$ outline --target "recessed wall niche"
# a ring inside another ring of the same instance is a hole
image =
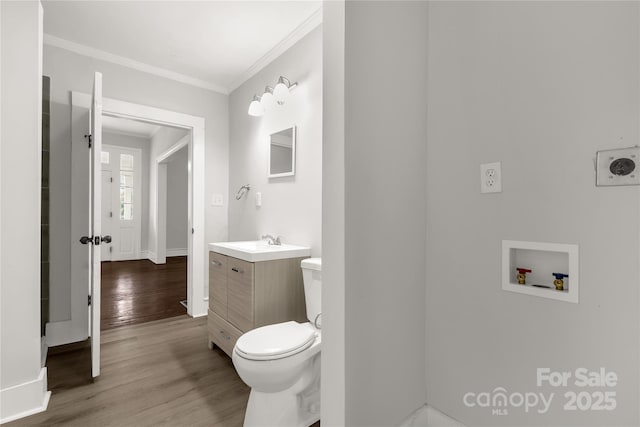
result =
[[[538,242],[502,240],[502,290],[574,303],[579,303],[579,245]],[[519,278],[519,273],[525,276]],[[561,279],[563,282],[554,282]],[[521,283],[523,278],[525,283]]]

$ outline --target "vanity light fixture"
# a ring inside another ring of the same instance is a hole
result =
[[[297,86],[298,82],[292,83],[288,79],[283,76],[280,76],[275,87],[266,86],[264,93],[260,96],[256,95],[255,94],[248,110],[248,115],[258,117],[264,115],[265,111],[273,106],[277,103],[279,105],[283,105],[290,95],[292,89]]]
[[[261,101],[260,102],[263,107],[265,111],[270,108],[274,105],[276,101],[273,94],[273,90],[274,89],[269,86],[265,86],[265,91],[261,97]]]
[[[252,102],[251,101],[248,111],[248,115],[258,117],[263,115],[265,111],[264,107],[261,103],[261,97],[254,95]]]
[[[279,105],[283,105],[290,94],[291,89],[298,85],[296,83],[292,83],[286,78],[280,75],[278,82],[275,87],[273,91],[273,95]]]

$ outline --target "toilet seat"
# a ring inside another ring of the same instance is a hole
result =
[[[316,338],[316,333],[309,327],[294,321],[260,327],[242,335],[238,340],[235,347],[235,351],[240,357],[250,360],[273,360],[285,358],[299,353],[308,348],[312,345]]]

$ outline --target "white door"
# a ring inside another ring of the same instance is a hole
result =
[[[102,246],[102,259],[112,261],[133,260],[140,259],[142,208],[142,194],[141,162],[142,152],[138,149],[102,144],[102,170],[103,174],[102,197],[102,216],[103,234],[109,234],[112,238],[111,244]],[[110,172],[109,178],[105,175]]]
[[[111,170],[102,169],[102,204],[101,208],[102,212],[101,219],[102,217],[102,233],[105,235],[112,235],[113,212],[112,209],[112,191],[113,179]],[[102,261],[111,261],[112,247],[112,242],[105,242],[101,249],[102,257]]]
[[[90,196],[91,204],[90,215],[92,239],[91,250],[91,261],[89,265],[90,280],[91,336],[92,368],[92,377],[100,376],[100,323],[101,245],[103,238],[101,231],[101,185],[102,181],[101,166],[102,131],[102,73],[95,72],[91,111],[91,131],[90,135],[91,145],[91,189]]]
[[[140,258],[141,227],[141,205],[142,201],[141,194],[141,150],[120,148],[111,150],[114,156],[112,168],[115,172],[117,185],[113,190],[112,202],[115,209],[112,226],[113,236],[113,249],[112,260],[131,260]]]

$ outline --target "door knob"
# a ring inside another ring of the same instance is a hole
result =
[[[85,244],[93,243],[93,238],[88,236],[82,236],[79,241],[80,241],[80,243],[87,245]]]
[[[101,241],[106,243],[108,244],[112,242],[112,237],[109,235],[104,235],[106,236],[102,236]]]

